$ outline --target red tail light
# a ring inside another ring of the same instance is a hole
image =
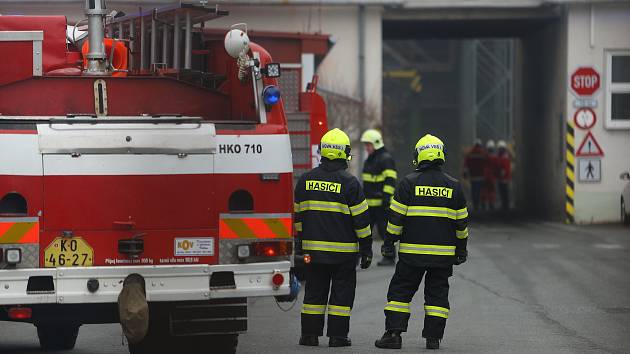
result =
[[[292,254],[293,249],[293,245],[291,241],[280,241],[278,242],[256,242],[252,243],[253,255],[259,257],[267,257],[288,256]]]
[[[27,307],[13,307],[15,308],[10,308],[8,312],[8,317],[13,320],[26,320],[31,318],[32,316],[32,309]]]
[[[275,287],[277,287],[281,286],[284,282],[284,276],[280,273],[275,273],[272,278],[272,282]]]

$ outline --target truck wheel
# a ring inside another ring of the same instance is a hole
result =
[[[224,335],[209,336],[206,341],[211,349],[210,348],[209,354],[236,354],[237,347],[238,343],[238,335],[234,334],[228,334]]]
[[[171,337],[171,343],[182,352],[188,354],[235,354],[237,349],[238,339],[238,335],[234,334],[227,334],[223,335],[211,335],[195,336]]]
[[[44,350],[65,350],[74,349],[79,330],[79,326],[58,324],[59,325],[37,325],[37,332],[41,348]]]

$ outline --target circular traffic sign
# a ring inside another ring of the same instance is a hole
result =
[[[587,130],[592,128],[595,124],[597,120],[596,114],[593,109],[586,107],[578,109],[575,113],[573,117],[574,122],[576,127]]]
[[[581,67],[574,71],[570,78],[571,82],[571,88],[577,95],[582,96],[592,96],[600,87],[600,75],[594,68],[590,67]]]

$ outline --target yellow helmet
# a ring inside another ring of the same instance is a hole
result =
[[[320,146],[320,150],[321,156],[327,158],[331,160],[339,159],[351,160],[350,153],[351,150],[350,145],[350,140],[347,134],[341,130],[336,128],[327,132],[321,139]]]
[[[360,141],[364,143],[372,143],[374,147],[375,151],[383,147],[384,145],[381,133],[378,130],[374,129],[367,129],[362,135]]]
[[[441,160],[445,163],[444,144],[442,140],[430,134],[427,134],[418,141],[415,147],[414,156],[414,163],[419,164],[423,161],[428,161]]]

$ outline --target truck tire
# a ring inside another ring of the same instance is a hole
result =
[[[41,348],[46,351],[51,350],[69,350],[74,348],[75,346],[80,326],[72,325],[56,324],[58,325],[37,325],[37,332]]]
[[[207,345],[210,349],[209,353],[203,353],[206,354],[236,354],[238,342],[238,334],[227,334],[225,335],[221,335],[209,336],[206,340]]]

